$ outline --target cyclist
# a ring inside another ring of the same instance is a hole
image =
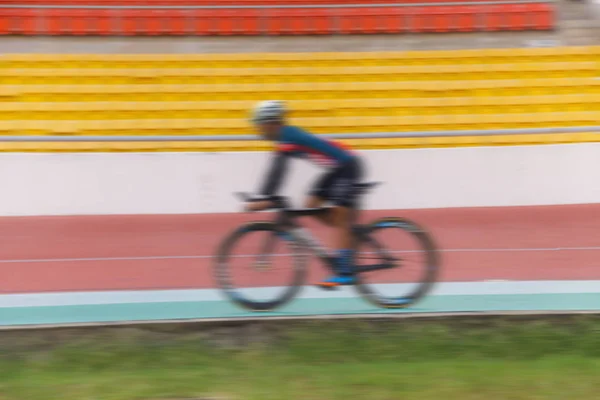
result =
[[[306,158],[325,168],[325,172],[318,178],[307,198],[305,208],[319,208],[327,201],[333,205],[328,213],[316,217],[322,222],[336,230],[335,245],[337,249],[336,274],[321,282],[317,285],[325,289],[333,289],[341,285],[350,285],[355,283],[353,249],[351,229],[356,207],[356,195],[355,184],[359,183],[362,176],[362,162],[358,155],[345,145],[316,136],[298,127],[287,124],[286,116],[287,110],[283,101],[272,100],[260,102],[256,105],[252,113],[252,122],[265,140],[275,141],[275,148],[270,167],[256,199],[246,205],[246,211],[258,211],[270,208],[273,204],[268,200],[261,200],[276,194],[285,176],[291,158]]]

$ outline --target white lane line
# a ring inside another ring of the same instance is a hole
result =
[[[187,289],[183,290],[143,290],[47,293],[9,294],[0,295],[0,308],[83,305],[121,304],[128,303],[199,302],[206,302],[224,300],[222,293],[215,289]],[[600,280],[595,280],[591,281],[490,281],[468,282],[444,282],[436,285],[431,295],[437,296],[460,295],[509,295],[597,293],[600,302]],[[357,297],[356,292],[351,288],[343,288],[339,291],[327,292],[308,286],[301,293],[300,298],[344,298]],[[401,295],[407,291],[409,284],[379,284],[375,286],[386,295]],[[244,289],[244,294],[260,300],[281,290],[281,287]]]
[[[73,258],[53,258],[31,259],[0,259],[0,264],[21,263],[41,263],[64,262],[83,262],[106,261],[124,261],[147,260],[189,259],[209,259],[214,257],[214,255],[167,255],[163,256],[136,256],[114,257],[95,257]],[[446,249],[441,249],[441,253],[473,253],[522,252],[549,252],[572,251],[600,251],[600,246],[589,246],[587,247],[570,247],[528,248],[468,248]],[[248,254],[234,255],[233,258],[238,258],[253,257],[256,255]],[[392,253],[415,253],[420,251],[414,250],[412,251],[392,251]],[[290,256],[291,254],[286,253],[282,254],[272,255],[276,257]]]
[[[140,260],[156,260],[179,259],[207,259],[215,256],[209,255],[204,255],[176,256],[138,256],[116,257],[100,257],[78,258],[55,258],[33,259],[16,259],[0,260],[0,263],[10,264],[11,263],[41,263],[64,262],[78,262],[101,261],[117,261]]]

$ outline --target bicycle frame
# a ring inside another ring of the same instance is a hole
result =
[[[333,272],[335,273],[336,260],[319,240],[312,235],[309,230],[305,228],[296,221],[297,217],[310,216],[314,216],[324,212],[328,212],[329,208],[319,208],[315,209],[302,209],[296,210],[282,209],[277,219],[277,224],[282,227],[282,230],[291,232],[295,238],[299,240],[303,246]],[[361,273],[393,268],[395,265],[396,258],[391,256],[382,245],[371,236],[365,226],[357,224],[353,226],[354,235],[357,243],[364,242],[368,242],[380,252],[384,254],[386,262],[379,264],[355,267],[355,273]]]

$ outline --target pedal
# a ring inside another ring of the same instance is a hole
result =
[[[334,291],[339,289],[340,285],[330,285],[332,286],[320,284],[315,284],[316,287],[322,290],[329,291]]]

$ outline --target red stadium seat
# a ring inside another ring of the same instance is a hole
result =
[[[212,16],[213,14],[211,10],[195,9],[197,10],[191,10],[189,15],[190,25],[191,34],[200,36],[213,35],[218,32],[218,22]]]
[[[460,32],[469,32],[477,30],[478,26],[477,21],[477,8],[472,6],[462,6],[460,7],[453,7],[449,11],[454,18],[456,26],[456,30]]]
[[[97,34],[103,36],[114,35],[113,20],[110,10],[97,10],[94,12],[94,16],[92,25],[94,30],[97,30]]]
[[[364,23],[363,18],[363,14],[362,10],[358,9],[337,9],[334,11],[335,19],[337,26],[338,32],[342,34],[361,34],[368,33],[367,30],[368,26]]]
[[[362,4],[385,3],[385,1],[361,0],[3,0],[1,4],[36,5],[134,5],[138,6],[151,5],[169,5],[173,6],[178,5],[191,5],[200,6],[205,5],[214,6],[218,5],[225,6],[229,6],[242,5],[246,6],[267,5],[314,5],[343,4]],[[485,2],[490,0],[404,0],[397,3],[416,3],[420,4],[427,3],[452,3],[450,2],[472,3]]]
[[[406,14],[404,8],[398,7],[400,8],[383,8],[377,9],[379,16],[379,24],[383,27],[383,32],[388,33],[400,33],[406,31]]]
[[[15,9],[11,10],[7,10],[7,14],[6,14],[8,21],[6,21],[7,27],[7,34],[18,35],[36,35],[42,33],[45,29],[45,27],[41,25],[42,20],[39,17],[39,13],[34,9]]]
[[[359,24],[363,27],[363,31],[367,33],[385,33],[385,26],[381,25],[378,10],[374,9],[356,9],[356,11],[360,16],[359,20]]]
[[[508,25],[505,29],[512,30],[525,30],[530,28],[531,24],[531,13],[529,13],[527,7],[522,5],[509,5],[505,7],[506,16],[507,14]]]
[[[11,10],[7,9],[0,9],[0,35],[8,35],[10,32],[10,23],[12,19],[11,14]]]
[[[552,29],[555,25],[555,14],[553,9],[550,4],[530,4],[526,6],[532,16],[533,22],[533,29],[540,30],[548,30]]]
[[[414,32],[449,32],[525,30],[551,30],[555,23],[555,9],[551,4],[477,5],[475,0],[472,5],[450,6],[439,0],[440,6],[383,7],[315,8],[221,9],[37,9],[0,9],[0,34],[37,35],[41,34],[60,35],[255,35],[263,34],[280,35],[320,35],[337,33],[348,34],[364,34]],[[282,0],[236,0],[230,4],[264,4],[270,1],[274,4],[280,4]],[[171,0],[178,4],[210,4],[204,0]],[[123,4],[135,0],[87,0],[106,4],[113,1]],[[150,4],[158,4],[167,0],[150,0]],[[329,2],[343,0],[321,0]],[[47,0],[34,0],[41,3]],[[66,2],[74,0],[55,0]]]
[[[419,32],[447,32],[453,30],[452,15],[448,13],[448,7],[428,7],[421,13],[420,26],[417,27]]]
[[[296,35],[307,34],[310,32],[311,28],[310,14],[304,10],[298,9],[292,9],[288,10],[280,9],[268,9],[263,11],[264,21],[266,32],[273,35]]]
[[[504,7],[497,7],[489,6],[485,8],[485,12],[479,13],[482,22],[482,26],[483,30],[488,31],[497,31],[507,29],[508,25],[508,16]]]
[[[266,28],[268,34],[277,35],[300,35],[323,34],[329,34],[334,33],[334,28],[329,10],[320,8],[321,9],[281,9],[263,10],[265,16],[264,21]]]
[[[244,10],[240,10],[236,11],[236,17],[238,22],[241,35],[256,35],[260,34],[264,31],[261,27],[262,22],[261,19],[261,10],[251,9]]]

